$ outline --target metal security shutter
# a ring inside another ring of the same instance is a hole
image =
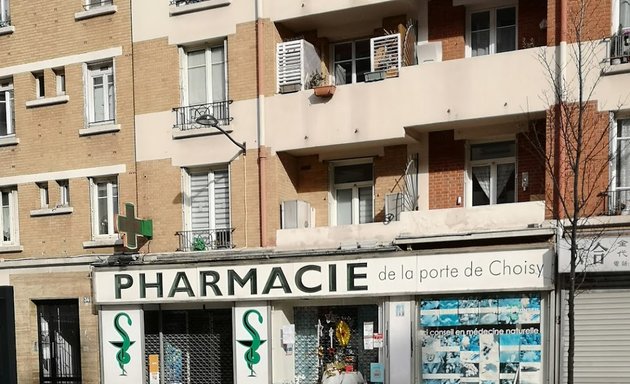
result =
[[[619,383],[625,384],[630,383],[630,312],[630,290],[591,290],[582,292],[576,296],[575,305],[575,371],[574,378],[576,384]],[[563,303],[564,309],[562,339],[563,347],[562,370],[562,384],[567,382],[566,374],[568,341],[568,329],[567,306],[566,302],[567,292],[563,291]]]

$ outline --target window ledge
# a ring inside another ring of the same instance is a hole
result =
[[[30,212],[30,216],[34,217],[39,216],[48,216],[55,215],[68,214],[73,212],[73,207],[65,206],[59,206],[61,207],[47,208],[43,208],[35,210],[31,210]]]
[[[116,132],[120,131],[120,124],[104,124],[102,125],[93,125],[83,129],[79,129],[79,136],[84,136],[100,134],[112,132]]]
[[[52,105],[65,103],[69,101],[69,95],[59,95],[61,96],[48,97],[42,98],[26,101],[26,107],[29,108]]]
[[[206,0],[202,2],[178,6],[174,5],[170,5],[169,12],[170,16],[174,16],[182,14],[194,12],[203,10],[225,6],[230,5],[231,0]]]
[[[14,135],[12,135],[8,136],[0,137],[0,147],[3,146],[7,146],[16,145],[19,143],[19,139]]]
[[[5,253],[22,252],[23,250],[23,246],[17,245],[0,245],[0,253]]]
[[[0,35],[4,35],[11,34],[15,32],[15,26],[8,26],[4,27],[1,27],[0,30]]]
[[[85,248],[89,248],[108,247],[112,246],[121,245],[123,244],[123,241],[117,237],[111,237],[113,238],[108,238],[96,239],[88,241],[84,241],[82,244],[84,249]]]
[[[191,137],[202,136],[215,135],[219,135],[223,133],[214,128],[198,128],[183,130],[177,128],[173,128],[172,135],[173,139],[178,139]],[[234,131],[227,129],[223,128],[226,133],[231,133]]]
[[[117,5],[105,5],[103,6],[98,6],[88,10],[75,13],[74,18],[75,16],[75,21],[83,20],[86,19],[103,15],[112,14],[117,12]]]
[[[626,73],[630,72],[630,63],[625,63],[621,64],[617,64],[611,65],[602,71],[603,76],[604,75],[612,75]]]

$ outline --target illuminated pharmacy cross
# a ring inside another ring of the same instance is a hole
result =
[[[135,213],[135,206],[131,203],[125,203],[125,210],[126,216],[121,215],[119,214],[117,218],[117,223],[118,231],[125,234],[124,239],[126,248],[131,249],[137,249],[137,236],[143,236],[148,239],[152,239],[152,219],[144,220],[136,218]]]

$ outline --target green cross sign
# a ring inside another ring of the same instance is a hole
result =
[[[125,233],[124,240],[126,249],[137,249],[137,236],[143,236],[148,239],[151,239],[153,234],[152,227],[152,220],[142,220],[135,217],[135,206],[131,203],[125,203],[125,210],[126,216],[119,214],[117,217],[117,227],[119,232]]]

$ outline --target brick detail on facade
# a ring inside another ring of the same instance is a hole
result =
[[[612,7],[611,0],[567,0],[568,5],[567,18],[567,43],[572,43],[576,42],[576,25],[578,25],[581,18],[580,11],[582,4],[584,19],[587,20],[582,29],[580,41],[599,40],[610,36],[612,20]],[[547,15],[547,45],[552,46],[559,44],[559,27],[560,11],[559,6],[560,0],[548,0],[547,5],[548,10]]]
[[[458,207],[457,202],[458,196],[462,198],[462,206],[464,206],[465,147],[465,142],[462,140],[454,140],[454,132],[450,130],[429,133],[429,209],[453,208]]]
[[[139,115],[169,110],[180,105],[180,74],[179,55],[177,46],[169,45],[166,37],[158,39],[134,43],[134,71],[135,93],[135,113]],[[159,57],[159,64],[155,61]]]
[[[442,41],[442,57],[443,61],[462,58],[465,57],[466,12],[465,6],[452,7],[452,0],[442,0],[440,1],[430,1],[428,4],[428,20],[430,20],[429,26],[428,37],[429,41]]]

